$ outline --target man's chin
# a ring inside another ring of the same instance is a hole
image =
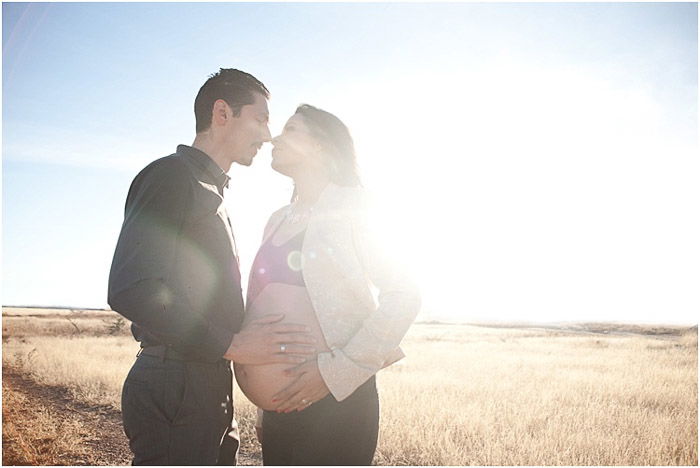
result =
[[[254,155],[245,157],[247,156],[242,157],[237,160],[237,163],[243,166],[251,166],[254,158]]]

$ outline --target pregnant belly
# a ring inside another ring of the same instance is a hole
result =
[[[281,323],[290,323],[301,324],[309,326],[312,334],[317,340],[316,347],[318,352],[325,352],[330,350],[326,344],[305,287],[276,283],[270,283],[262,290],[247,310],[244,324],[267,315],[276,314],[284,314],[284,318]],[[272,405],[272,397],[287,386],[292,383],[293,379],[284,375],[284,370],[295,366],[288,364],[250,365],[234,364],[235,375],[239,386],[248,399],[257,406],[266,410],[273,410],[276,405]],[[315,359],[314,355],[308,359]]]

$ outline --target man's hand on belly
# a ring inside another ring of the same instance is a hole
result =
[[[296,367],[285,371],[286,375],[297,378],[291,384],[274,396],[272,402],[277,404],[275,411],[282,412],[300,411],[328,395],[329,391],[320,373],[316,360],[310,360]]]
[[[230,346],[223,358],[245,365],[280,364],[299,364],[305,362],[308,357],[316,354],[316,339],[311,335],[309,326],[297,324],[283,324],[279,323],[285,316],[278,313],[278,315],[269,315],[249,323],[238,333],[234,335]]]

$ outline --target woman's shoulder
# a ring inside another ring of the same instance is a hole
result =
[[[268,219],[263,232],[263,238],[266,238],[269,230],[277,226],[282,220],[285,216],[289,209],[290,205],[287,204],[272,213]]]
[[[276,219],[284,216],[289,210],[291,206],[290,204],[286,204],[275,211],[270,215],[269,220],[270,221],[272,221]]]

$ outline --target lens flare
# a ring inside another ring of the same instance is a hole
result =
[[[287,258],[287,264],[290,269],[294,271],[300,271],[303,267],[302,255],[300,251],[296,250],[290,252]]]

